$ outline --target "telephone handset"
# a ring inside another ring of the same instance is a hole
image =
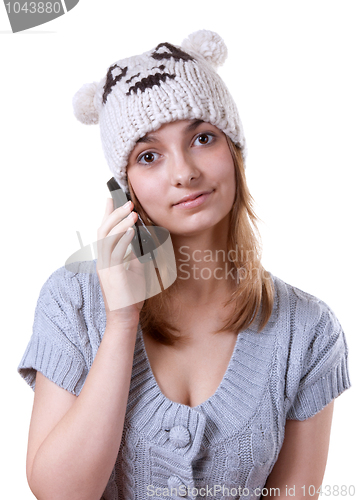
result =
[[[131,242],[134,252],[139,261],[143,263],[152,260],[156,262],[153,252],[162,242],[160,237],[157,242],[154,241],[153,236],[148,229],[138,213],[138,219],[135,225],[135,234]],[[120,187],[116,180],[112,177],[107,183],[108,188],[114,201],[114,209],[124,205],[127,201],[131,201],[130,194],[126,194]],[[164,228],[158,228],[155,226],[149,226],[153,228],[156,238],[163,232],[158,230]]]

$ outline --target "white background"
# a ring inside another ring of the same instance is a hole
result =
[[[356,87],[356,9],[354,1],[203,1],[181,0],[177,2],[136,0],[132,2],[83,0],[69,13],[49,23],[25,32],[12,35],[4,6],[0,6],[1,93],[1,140],[2,300],[1,385],[2,389],[0,497],[27,500],[33,497],[26,483],[25,470],[26,443],[33,398],[32,391],[15,371],[31,335],[34,311],[40,288],[49,275],[79,248],[76,231],[80,231],[84,245],[96,240],[96,231],[102,219],[107,195],[106,182],[111,176],[102,152],[98,127],[81,125],[73,116],[71,98],[83,83],[100,80],[115,60],[146,51],[165,41],[178,44],[190,33],[202,28],[217,31],[225,40],[229,53],[226,63],[219,71],[237,102],[248,143],[247,176],[258,214],[263,221],[260,226],[264,245],[264,266],[272,273],[327,302],[337,315],[345,331],[350,351],[349,365],[352,385],[355,381],[356,341],[356,269],[355,260],[356,228]],[[336,400],[329,456],[323,485],[356,485],[355,386]]]

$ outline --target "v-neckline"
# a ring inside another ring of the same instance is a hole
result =
[[[155,388],[156,392],[162,400],[167,402],[173,404],[186,407],[191,410],[196,410],[200,408],[208,405],[215,399],[220,396],[220,394],[224,389],[227,382],[228,375],[231,370],[233,364],[238,350],[238,346],[243,334],[247,332],[253,332],[249,327],[238,334],[236,339],[234,345],[233,351],[224,374],[222,379],[215,392],[211,396],[201,403],[195,406],[191,406],[181,403],[174,401],[167,397],[162,391],[157,381],[152,369],[146,349],[142,329],[140,324],[139,326],[139,344],[143,352],[144,357],[147,368],[149,372],[149,377],[152,381]]]
[[[162,444],[168,439],[166,430],[176,425],[182,425],[188,428],[193,436],[204,430],[206,419],[212,422],[216,429],[221,429],[221,423],[225,422],[223,434],[218,432],[218,436],[227,436],[232,432],[240,432],[254,416],[261,406],[263,399],[270,397],[269,387],[276,368],[276,358],[279,347],[280,332],[285,331],[289,309],[284,286],[272,276],[274,281],[275,295],[272,314],[263,330],[258,333],[258,326],[255,322],[237,335],[233,351],[225,373],[214,394],[198,405],[192,407],[172,400],[163,394],[153,374],[145,346],[140,321],[138,325],[131,382],[127,407],[127,425],[139,432],[146,438]]]

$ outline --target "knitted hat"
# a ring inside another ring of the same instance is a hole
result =
[[[73,98],[74,113],[77,119],[86,124],[100,124],[102,144],[106,159],[115,179],[123,190],[129,193],[126,170],[128,158],[137,141],[148,133],[157,130],[164,124],[178,120],[197,119],[210,123],[225,133],[235,144],[239,145],[245,159],[246,151],[245,140],[241,123],[236,106],[226,86],[216,71],[216,67],[223,64],[227,55],[227,48],[221,37],[212,31],[201,30],[191,34],[180,47],[165,43],[161,43],[151,50],[140,55],[120,60],[110,66],[105,77],[101,81],[83,85]]]

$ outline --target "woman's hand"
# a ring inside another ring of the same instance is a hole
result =
[[[131,251],[130,257],[129,268],[125,268],[123,260],[128,247],[134,236],[134,231],[133,227],[139,216],[133,211],[133,203],[130,201],[126,204],[114,210],[114,204],[112,199],[108,198],[105,213],[100,227],[97,232],[98,256],[96,268],[102,291],[108,320],[112,319],[126,324],[139,321],[139,314],[144,304],[146,289],[144,266]]]

